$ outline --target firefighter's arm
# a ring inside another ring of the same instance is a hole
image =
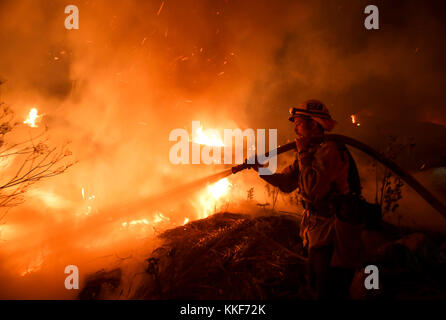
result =
[[[260,175],[261,178],[267,182],[279,188],[282,192],[289,193],[293,191],[298,188],[299,169],[297,159],[294,163],[284,169],[282,172],[269,175]]]
[[[340,176],[348,174],[348,159],[341,154],[335,144],[331,142],[327,142],[319,148],[315,150],[302,151],[298,155],[298,160],[300,171],[300,175],[302,192],[309,201],[317,201],[323,198],[329,191],[333,183],[335,183]]]

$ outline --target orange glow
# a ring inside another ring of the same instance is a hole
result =
[[[14,232],[14,228],[10,225],[2,224],[0,224],[0,238],[4,240],[2,241],[6,241],[9,240],[12,236]]]
[[[58,194],[51,191],[48,191],[40,189],[34,189],[29,191],[29,196],[30,196],[37,199],[41,201],[49,208],[60,209],[64,209],[68,208],[72,205],[71,201],[68,200],[64,198]]]
[[[35,259],[31,261],[27,268],[20,273],[21,276],[23,277],[34,272],[39,271],[42,267],[44,261],[43,256],[42,254],[39,254]]]

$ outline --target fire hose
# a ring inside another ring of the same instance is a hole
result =
[[[413,176],[403,169],[396,163],[392,160],[387,158],[381,153],[361,142],[355,139],[339,134],[328,134],[324,136],[328,140],[343,143],[359,150],[363,152],[379,162],[388,168],[401,178],[404,181],[427,202],[446,219],[446,206],[428,190],[416,180]],[[275,151],[276,155],[284,153],[291,150],[295,150],[296,146],[295,142],[290,142],[275,149],[269,152],[265,153],[264,157],[268,157],[270,153]],[[252,165],[245,162],[245,163],[232,167],[232,173],[234,174],[240,171],[251,167]]]

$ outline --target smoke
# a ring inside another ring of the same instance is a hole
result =
[[[199,0],[177,1],[75,1],[80,13],[80,30],[64,29],[66,1],[4,0],[0,3],[0,78],[7,81],[1,86],[1,100],[12,106],[19,119],[35,106],[43,116],[42,123],[49,127],[50,140],[55,146],[69,139],[74,156],[79,162],[65,174],[39,184],[28,194],[25,205],[10,210],[0,235],[2,297],[70,298],[77,294],[63,289],[63,266],[79,263],[83,275],[106,264],[99,256],[116,255],[142,244],[141,235],[157,233],[152,224],[128,233],[111,224],[98,236],[95,232],[106,221],[100,221],[97,226],[85,223],[92,217],[119,207],[121,219],[148,218],[152,223],[161,212],[174,225],[181,224],[185,217],[196,218],[197,204],[189,197],[172,195],[171,199],[155,208],[144,206],[134,212],[125,212],[126,205],[166,191],[178,185],[226,168],[202,166],[174,166],[169,163],[169,132],[176,127],[190,129],[192,120],[200,120],[205,128],[278,128],[279,143],[294,138],[285,114],[289,107],[308,98],[317,98],[326,102],[332,114],[339,122],[338,131],[352,135],[358,134],[350,123],[350,114],[355,113],[408,123],[421,120],[446,125],[444,106],[445,45],[443,41],[445,4],[407,1],[375,2],[380,10],[380,30],[368,31],[363,28],[365,1],[348,2],[344,1],[211,1]],[[264,200],[261,181],[249,171],[233,179],[238,198],[246,197],[246,190],[255,185],[259,202]],[[379,142],[382,137],[375,137],[372,131],[363,134],[373,142]],[[57,274],[54,280],[48,280],[51,274]]]

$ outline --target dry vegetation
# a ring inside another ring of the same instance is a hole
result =
[[[9,165],[7,169],[1,167],[0,182],[0,207],[9,208],[21,204],[24,200],[24,195],[31,185],[43,179],[49,178],[63,173],[75,163],[70,158],[71,154],[66,144],[61,146],[51,147],[48,143],[47,128],[40,130],[34,136],[30,133],[28,137],[18,142],[7,143],[8,136],[13,136],[19,125],[23,125],[22,123],[15,121],[15,116],[10,107],[3,103],[0,103],[0,163]],[[7,210],[0,219],[6,214]]]

